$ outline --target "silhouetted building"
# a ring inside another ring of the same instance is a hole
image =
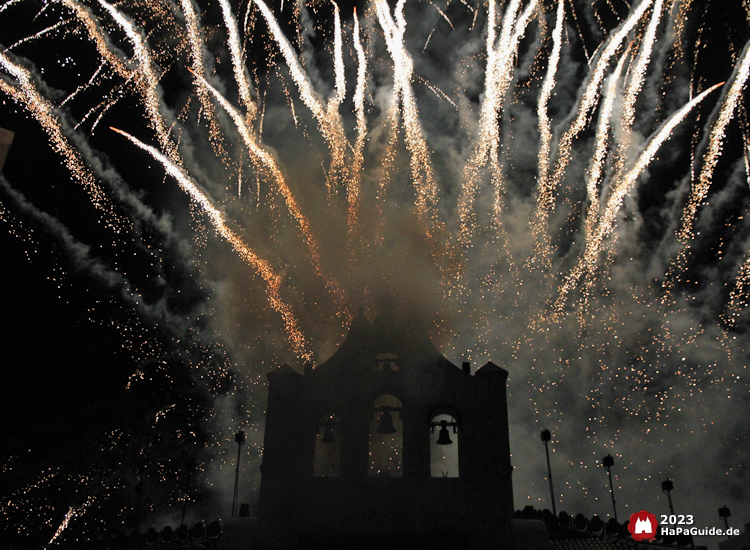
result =
[[[361,309],[336,354],[314,369],[308,365],[301,374],[285,364],[268,374],[269,392],[257,519],[251,515],[248,505],[240,505],[240,517],[208,525],[153,528],[144,533],[94,539],[80,547],[101,549],[183,547],[220,550],[323,549],[359,549],[542,550],[699,549],[689,535],[669,536],[659,533],[653,541],[634,542],[626,522],[620,524],[613,518],[606,523],[599,518],[535,510],[530,506],[514,513],[506,395],[507,371],[489,362],[472,374],[470,364],[453,365],[433,347],[425,329],[414,319],[401,320],[391,311],[382,312],[371,324]],[[743,549],[749,528],[743,536],[720,544],[720,548]]]
[[[314,369],[307,367],[303,375],[285,365],[268,374],[269,389],[258,514],[259,547],[327,547],[358,545],[394,548],[430,544],[454,548],[514,548],[530,548],[550,546],[542,522],[513,522],[513,498],[506,396],[507,371],[489,362],[472,374],[467,362],[461,368],[449,362],[432,344],[425,330],[416,319],[401,320],[391,311],[382,312],[371,324],[361,309],[343,343],[332,357]]]

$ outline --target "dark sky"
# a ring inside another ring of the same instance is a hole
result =
[[[513,63],[513,84],[498,119],[504,182],[502,232],[493,220],[494,195],[487,169],[478,184],[471,244],[458,246],[462,176],[476,143],[484,90],[486,9],[445,2],[407,4],[405,43],[414,60],[413,90],[437,183],[437,215],[445,230],[433,249],[416,212],[408,131],[402,126],[393,157],[389,157],[387,113],[393,64],[375,13],[360,6],[370,70],[366,97],[369,138],[363,167],[359,241],[347,241],[345,180],[331,197],[324,190],[331,151],[257,10],[246,33],[247,66],[262,113],[262,142],[276,158],[320,244],[322,270],[342,287],[347,299],[336,304],[282,195],[251,163],[231,120],[217,107],[227,155],[213,149],[188,67],[184,18],[178,5],[159,11],[142,1],[123,8],[147,33],[160,79],[160,111],[173,129],[186,168],[244,241],[272,265],[316,361],[324,361],[340,342],[347,320],[338,313],[364,305],[375,315],[375,296],[387,290],[401,297],[403,311],[422,311],[442,352],[455,363],[494,361],[508,368],[517,506],[548,507],[538,433],[545,426],[554,432],[562,509],[607,515],[610,503],[599,458],[609,452],[617,457],[623,517],[644,507],[665,507],[657,485],[666,476],[674,477],[680,513],[694,512],[705,526],[716,525],[718,506],[730,505],[736,526],[749,519],[747,480],[748,331],[743,301],[732,311],[732,297],[750,240],[746,162],[746,92],[728,128],[710,192],[695,220],[697,238],[671,295],[662,290],[680,246],[676,236],[689,195],[691,158],[705,158],[709,134],[729,86],[712,94],[685,119],[629,193],[586,292],[577,285],[556,322],[551,314],[560,286],[584,251],[586,188],[602,100],[576,141],[549,220],[549,240],[555,248],[548,271],[533,267],[533,220],[540,143],[536,107],[552,48],[555,3],[543,2],[546,30],[532,23]],[[73,530],[109,521],[172,521],[189,464],[199,465],[200,497],[221,509],[232,481],[233,432],[244,426],[250,433],[245,494],[256,490],[264,404],[263,375],[282,360],[301,368],[292,340],[256,269],[243,262],[157,161],[108,127],[118,127],[150,145],[159,143],[145,117],[139,89],[105,64],[103,75],[59,109],[63,131],[107,195],[111,211],[96,209],[38,121],[0,89],[0,126],[16,132],[0,187],[1,304],[0,358],[7,381],[2,392],[2,460],[10,472],[0,491],[19,503],[8,516],[27,530],[48,517],[57,527],[66,511],[96,494],[96,503]],[[667,3],[636,110],[632,144],[625,157],[632,163],[662,122],[706,87],[731,78],[749,37],[749,17],[739,0]],[[33,71],[35,86],[56,105],[98,70],[99,56],[67,7],[26,2],[0,10],[0,41],[5,48],[66,18],[69,22],[4,54]],[[567,4],[562,53],[549,113],[554,125],[553,157],[594,67],[586,59],[629,14],[627,4],[613,0]],[[323,8],[302,18],[304,61],[311,84],[323,98],[332,94],[332,12]],[[237,107],[240,103],[218,5],[203,10],[202,23],[211,82]],[[353,98],[356,75],[351,9],[343,5],[347,94],[341,108],[349,167],[356,136]],[[130,59],[134,47],[100,5],[91,6],[117,54]],[[624,131],[614,124],[600,193],[614,181],[616,150]],[[160,476],[168,481],[138,510],[135,486]],[[622,42],[636,55],[647,29],[648,16]],[[288,2],[280,19],[290,37],[295,31]],[[121,95],[92,130],[103,100]],[[5,67],[0,74],[7,87],[18,84]],[[685,20],[684,26],[667,24],[667,15]],[[49,468],[59,469],[58,480],[44,478]],[[243,23],[246,4],[232,6]],[[78,475],[85,478],[85,490],[74,489]],[[681,33],[681,48],[673,47],[674,32]],[[38,517],[26,512],[43,501]],[[215,519],[201,509],[192,518]],[[610,75],[623,51],[607,64]],[[38,535],[44,545],[55,530]]]

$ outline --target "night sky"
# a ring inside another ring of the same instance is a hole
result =
[[[257,146],[275,160],[265,163],[243,140],[237,125],[196,76],[183,2],[118,4],[127,22],[118,22],[103,2],[58,2],[8,2],[0,8],[0,126],[16,133],[0,179],[1,360],[6,378],[1,395],[2,521],[12,526],[0,541],[10,547],[39,548],[101,529],[145,528],[180,523],[184,492],[189,492],[188,523],[229,517],[238,428],[248,431],[241,500],[253,503],[259,482],[266,372],[285,362],[300,370],[306,360],[322,363],[337,347],[360,304],[372,320],[384,292],[397,296],[397,313],[423,316],[436,346],[455,364],[471,360],[474,370],[489,360],[507,368],[516,507],[550,507],[540,429],[550,428],[558,511],[612,514],[602,456],[612,453],[620,521],[639,510],[667,513],[659,482],[673,478],[675,512],[695,515],[697,527],[721,526],[717,508],[728,505],[736,528],[750,520],[748,462],[750,458],[747,287],[750,241],[747,91],[743,85],[720,137],[715,137],[750,40],[750,15],[746,1],[665,1],[634,105],[634,121],[627,127],[623,115],[653,18],[650,6],[605,61],[596,101],[564,154],[563,143],[609,44],[644,1],[600,0],[566,3],[558,67],[546,112],[552,124],[548,177],[566,159],[547,210],[540,206],[540,102],[555,48],[556,2],[540,1],[507,64],[508,82],[492,105],[486,85],[488,8],[485,3],[443,1],[406,3],[404,45],[414,64],[409,83],[418,115],[394,102],[394,52],[383,36],[388,17],[368,3],[357,3],[367,68],[363,96],[367,140],[357,158],[357,63],[352,6],[341,4],[345,93],[336,117],[315,119],[311,101],[325,111],[335,93],[334,10],[326,3],[295,12],[293,1],[271,6],[300,61],[313,99],[307,99],[260,9],[232,1],[254,112],[237,82],[220,1],[198,2],[204,76],[243,115]],[[682,119],[623,196],[599,245],[591,235],[607,225],[606,206],[662,125],[698,94],[725,80]],[[186,191],[159,160],[110,126],[177,159],[198,191]],[[607,132],[600,178],[593,183],[603,207],[595,216],[588,187],[601,126]],[[143,30],[156,87],[123,25]],[[196,200],[199,193],[223,214],[235,243]],[[497,148],[483,147],[482,128],[494,128]],[[26,67],[32,79],[25,86],[13,67]],[[113,55],[105,61],[90,33]],[[70,511],[79,514],[54,538]],[[608,86],[623,58],[618,86]],[[49,109],[30,96],[29,89],[49,101]],[[709,183],[705,196],[694,195],[703,180]],[[499,14],[516,3],[499,1]],[[708,162],[718,140],[720,155]],[[270,166],[278,166],[285,190]]]

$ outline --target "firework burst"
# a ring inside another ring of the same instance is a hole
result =
[[[11,489],[3,512],[25,533],[43,523],[49,545],[113,519],[133,525],[187,497],[177,475],[187,460],[156,444],[170,418],[200,471],[196,481],[221,504],[231,465],[232,430],[244,424],[256,466],[262,433],[263,373],[284,360],[297,367],[327,358],[340,341],[357,306],[375,307],[375,296],[394,292],[401,315],[417,311],[429,324],[434,342],[455,362],[492,360],[509,368],[514,456],[536,457],[532,435],[544,424],[556,434],[564,507],[604,514],[606,479],[594,468],[599,454],[615,453],[631,472],[620,480],[624,510],[658,507],[658,476],[681,477],[697,496],[685,504],[701,515],[728,501],[746,502],[747,430],[738,420],[749,405],[747,373],[748,184],[746,82],[750,69],[746,2],[731,2],[740,16],[716,47],[716,22],[687,0],[447,2],[374,1],[351,11],[330,1],[271,6],[261,1],[230,3],[59,0],[37,3],[12,0],[0,7],[8,47],[0,53],[0,87],[7,105],[38,126],[56,157],[61,185],[48,193],[25,183],[24,170],[9,163],[0,198],[0,221],[30,249],[49,241],[62,250],[59,263],[74,268],[60,277],[108,290],[111,302],[127,312],[112,322],[136,366],[123,380],[125,400],[162,379],[181,389],[149,407],[148,439],[108,432],[102,452],[114,457],[133,450],[150,464],[117,476],[89,463],[86,473],[44,474],[28,486]],[[516,505],[545,506],[544,465],[517,459]],[[32,517],[27,494],[84,475],[87,494],[53,499]],[[139,517],[139,486],[150,475],[171,482]],[[86,193],[84,221],[59,198]],[[690,457],[705,452],[717,471],[705,476]],[[173,272],[179,268],[196,289],[188,299]],[[92,306],[90,318],[100,324],[104,315]]]

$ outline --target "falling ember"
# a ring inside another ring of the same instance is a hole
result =
[[[55,0],[28,16],[28,3],[9,0],[0,9],[0,92],[17,136],[0,178],[0,221],[30,259],[48,254],[54,267],[48,278],[61,300],[86,310],[86,319],[113,333],[127,352],[127,373],[117,380],[128,400],[151,399],[142,416],[148,434],[107,426],[98,451],[106,460],[88,463],[80,476],[49,469],[3,495],[0,512],[23,535],[43,531],[41,546],[61,545],[108,522],[142,527],[178,501],[197,520],[199,499],[187,490],[185,453],[195,471],[194,488],[221,510],[236,451],[230,431],[241,425],[248,433],[245,492],[253,500],[263,436],[266,373],[283,363],[306,374],[336,349],[359,306],[373,324],[380,310],[426,323],[433,342],[452,362],[503,364],[509,370],[509,405],[517,508],[545,506],[546,492],[530,442],[542,425],[554,432],[570,483],[559,490],[568,511],[604,514],[597,457],[615,453],[632,477],[617,500],[634,510],[660,507],[653,476],[680,476],[694,485],[684,504],[705,525],[725,495],[741,495],[729,506],[746,515],[747,426],[750,252],[750,160],[746,100],[750,58],[747,0],[705,3],[667,0],[372,1],[354,10],[344,2],[160,2]],[[23,136],[44,140],[54,160],[36,161]],[[66,296],[66,284],[96,297],[80,306]],[[724,27],[712,19],[724,9],[733,15]],[[708,472],[692,458],[699,454],[717,470]],[[36,496],[64,485],[51,497]]]

